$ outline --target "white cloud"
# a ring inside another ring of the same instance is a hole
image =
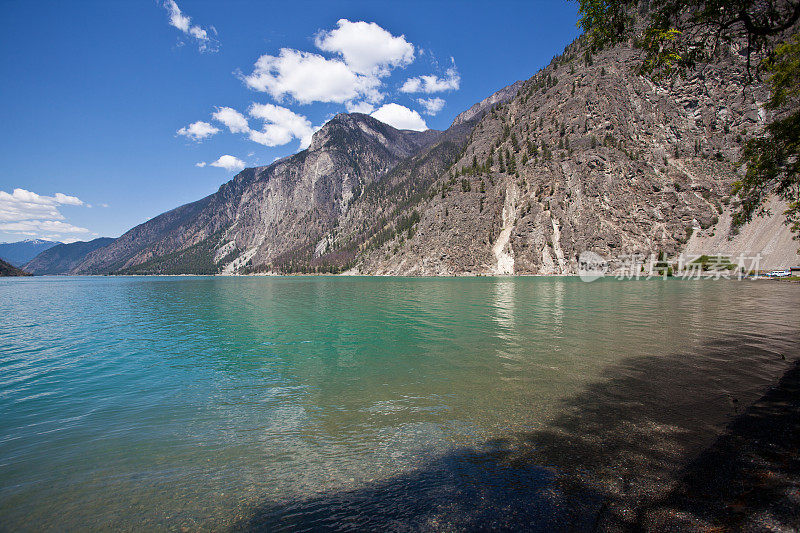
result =
[[[170,15],[169,24],[185,33],[188,33],[190,28],[190,17],[183,15],[176,3],[172,0],[168,0],[164,2],[164,7],[168,10]]]
[[[317,102],[326,102],[341,103],[361,98],[376,102],[383,98],[378,89],[381,84],[379,78],[359,74],[350,69],[343,61],[336,59],[328,59],[318,54],[283,48],[278,56],[264,55],[257,60],[252,74],[242,78],[251,89],[268,93],[279,102],[288,96],[302,104]]]
[[[229,155],[223,155],[217,160],[209,164],[211,166],[223,168],[229,171],[237,171],[242,169],[246,166],[245,162],[233,156]]]
[[[219,44],[217,40],[210,37],[208,30],[196,25],[191,25],[191,18],[182,12],[174,0],[165,0],[163,3],[164,8],[168,11],[169,17],[169,24],[179,30],[186,35],[192,37],[197,40],[199,52],[216,52],[219,48]],[[217,34],[213,27],[208,28],[215,34]]]
[[[219,129],[204,121],[197,121],[187,126],[179,129],[176,133],[179,135],[185,136],[193,140],[198,142],[219,132]]]
[[[307,118],[284,107],[271,104],[261,104],[255,103],[250,106],[248,113],[252,118],[263,121],[263,127],[259,129],[251,129],[248,119],[241,112],[229,107],[221,107],[213,114],[213,118],[226,126],[233,133],[245,133],[251,141],[270,147],[283,145],[296,138],[300,140],[300,147],[305,148],[310,144],[312,135],[315,130]],[[196,164],[203,167],[205,162]]]
[[[65,205],[80,206],[85,204],[77,197],[58,193],[51,197],[37,194],[17,187],[11,194],[0,190],[0,221],[17,221],[47,218],[61,220],[65,219],[58,209],[58,205]]]
[[[389,74],[392,68],[403,67],[414,61],[414,46],[406,40],[403,35],[397,37],[375,23],[370,23],[362,21],[352,22],[346,19],[340,19],[337,23],[337,29],[321,32],[316,36],[315,43],[320,50],[340,54],[348,66],[356,73],[381,77]]]
[[[441,78],[435,75],[424,75],[407,79],[400,89],[401,92],[408,93],[416,93],[421,92],[430,94],[431,93],[442,92],[452,90],[458,90],[460,86],[460,76],[454,66],[446,70],[446,76]]]
[[[59,192],[54,195],[55,200],[58,204],[79,206],[84,204],[80,199],[74,196],[70,196]]]
[[[30,235],[47,234],[51,236],[56,236],[66,234],[73,234],[90,233],[90,230],[70,224],[65,222],[53,220],[26,220],[24,221],[5,223],[0,223],[0,231]]]
[[[367,102],[361,101],[363,102],[346,102],[345,105],[347,112],[352,113],[362,113],[367,114],[371,113],[375,110],[375,106]]]
[[[88,233],[88,229],[75,226],[63,221],[64,217],[59,210],[59,206],[89,206],[77,197],[59,193],[52,196],[41,195],[17,187],[11,194],[0,190],[0,231],[17,234],[59,239],[65,234]]]
[[[426,123],[417,112],[401,105],[394,103],[384,105],[371,114],[371,116],[398,129],[406,129],[420,131],[428,130]]]
[[[286,144],[294,138],[300,139],[301,149],[310,145],[312,135],[314,131],[310,122],[305,116],[299,115],[284,107],[268,104],[253,103],[248,112],[250,116],[264,121],[264,125],[261,131],[251,130],[248,137],[255,142],[267,146],[276,146]]]
[[[196,167],[200,167],[201,168],[206,166],[207,164],[206,162],[202,161],[195,164]]]
[[[239,112],[229,107],[221,107],[212,115],[214,119],[227,126],[231,133],[248,133],[250,129],[247,119]]]
[[[418,103],[425,108],[425,113],[432,116],[437,114],[443,108],[445,104],[445,100],[441,98],[435,97],[437,98],[421,98],[417,99]]]
[[[201,41],[208,41],[208,36],[207,31],[197,26],[192,26],[189,31],[189,34]]]
[[[257,59],[251,74],[242,76],[243,81],[252,89],[268,93],[280,103],[287,97],[301,104],[316,102],[337,103],[341,104],[360,100],[373,104],[379,103],[384,97],[381,78],[390,74],[392,69],[405,66],[414,60],[414,46],[402,36],[397,37],[376,24],[362,21],[353,22],[340,18],[335,29],[318,33],[315,39],[315,45],[324,52],[329,52],[340,56],[331,58],[315,53],[286,48],[281,48],[277,56],[266,54]]]

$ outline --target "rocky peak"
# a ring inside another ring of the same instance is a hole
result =
[[[368,115],[360,113],[340,113],[335,116],[313,135],[310,147],[311,151],[338,149],[351,150],[369,144],[379,144],[395,156],[406,157],[420,149],[433,143],[441,132],[434,130],[420,132],[409,130],[399,130]]]
[[[520,80],[499,90],[483,100],[475,104],[465,111],[459,114],[453,121],[452,126],[456,126],[477,118],[490,109],[490,107],[499,103],[506,103],[512,100],[517,94],[524,82]]]

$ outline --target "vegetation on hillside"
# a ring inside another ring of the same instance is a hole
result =
[[[0,260],[0,276],[30,276],[30,274],[12,265],[1,259]]]
[[[222,261],[214,263],[215,249],[219,246],[222,235],[218,232],[195,244],[185,249],[156,257],[135,266],[119,269],[115,274],[130,275],[165,275],[186,274],[209,275],[220,273]],[[233,257],[226,258],[229,262]]]

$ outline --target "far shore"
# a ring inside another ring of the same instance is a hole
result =
[[[122,278],[129,277],[141,278],[154,277],[208,277],[231,278],[264,277],[336,277],[345,278],[352,277],[375,278],[445,279],[454,278],[580,278],[580,274],[538,274],[526,273],[505,275],[484,273],[465,273],[442,275],[425,275],[409,274],[405,275],[387,274],[372,274],[350,273],[259,273],[237,274],[57,274],[31,275],[18,278],[22,279],[39,278],[116,277]],[[731,276],[727,278],[708,275],[686,279],[679,276],[652,276],[648,277],[643,275],[637,278],[619,278],[615,276],[608,275],[592,281],[598,281],[602,279],[609,279],[617,281],[647,281],[670,280],[688,281],[693,280],[706,280],[763,281],[791,283],[800,283],[800,276],[796,276],[781,278],[774,278],[763,276],[738,278]]]

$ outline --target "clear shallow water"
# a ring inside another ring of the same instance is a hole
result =
[[[771,282],[697,281],[582,282],[571,278],[394,279],[313,277],[271,278],[23,278],[0,282],[0,529],[176,529],[327,528],[452,529],[481,527],[586,528],[608,496],[657,497],[669,484],[670,476],[713,438],[738,411],[762,394],[800,355],[800,285]]]

